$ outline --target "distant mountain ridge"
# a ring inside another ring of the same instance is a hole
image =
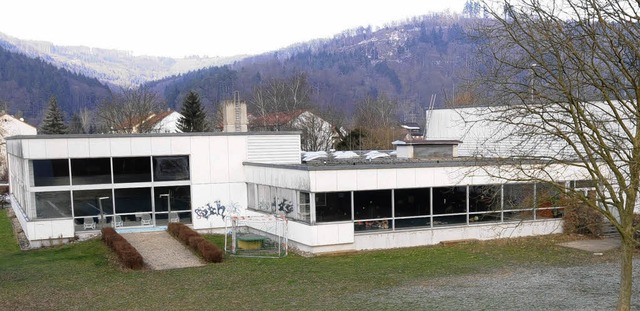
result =
[[[146,56],[134,56],[131,52],[118,50],[84,47],[86,46],[59,46],[49,42],[41,41],[22,40],[0,33],[0,46],[11,52],[24,54],[32,58],[39,58],[57,67],[90,77],[95,77],[100,81],[112,87],[135,87],[147,82],[203,68],[228,64],[246,57],[246,55],[241,55],[229,57],[202,57],[196,56],[184,58],[177,58]]]
[[[151,82],[146,85],[163,94],[170,107],[179,107],[181,100],[189,90],[196,90],[201,96],[201,100],[213,112],[220,100],[231,99],[233,90],[239,90],[243,98],[249,100],[255,88],[271,79],[280,79],[290,77],[297,73],[304,73],[314,92],[313,101],[320,106],[335,106],[348,113],[353,112],[358,102],[368,97],[386,96],[398,103],[400,112],[408,120],[424,114],[424,110],[434,98],[436,107],[459,101],[463,96],[465,79],[477,64],[477,44],[469,35],[476,19],[444,13],[418,17],[374,30],[369,27],[362,27],[345,31],[329,39],[321,39],[295,45],[273,52],[249,57],[226,66],[207,68]]]

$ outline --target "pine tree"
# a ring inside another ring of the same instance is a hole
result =
[[[183,101],[183,105],[181,111],[182,117],[178,121],[177,126],[180,131],[185,132],[205,132],[210,130],[206,122],[206,115],[202,106],[200,102],[199,96],[195,91],[190,91]]]
[[[49,101],[49,105],[48,110],[46,114],[40,129],[40,134],[67,134],[67,128],[64,122],[63,114],[58,105],[55,96],[52,96]]]

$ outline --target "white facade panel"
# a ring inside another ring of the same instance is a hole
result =
[[[170,138],[171,148],[171,154],[176,155],[185,155],[190,153],[191,151],[191,141],[190,137],[186,136],[175,136],[177,137],[172,137]]]
[[[381,169],[377,170],[377,179],[378,183],[377,188],[380,189],[391,189],[396,187],[396,173],[397,169]]]
[[[73,139],[68,139],[69,157],[74,158],[85,158],[90,156],[90,146],[88,138],[77,138]]]
[[[326,192],[337,191],[336,176],[336,171],[314,171],[315,179],[315,185],[317,189],[321,189]]]
[[[28,152],[26,156],[33,159],[41,159],[46,158],[46,145],[45,140],[39,139],[32,139],[34,140],[29,140],[27,141],[28,147]]]
[[[124,157],[131,156],[131,147],[132,139],[128,137],[124,137],[122,138],[114,138],[110,139],[110,142],[111,156],[118,157]]]
[[[229,163],[231,158],[232,160],[232,155],[230,155],[229,150],[228,137],[212,137],[210,143],[208,147],[210,160],[210,171],[209,171],[211,182],[221,182],[230,180],[230,170]]]
[[[151,154],[154,155],[170,155],[171,153],[171,144],[170,140],[165,137],[151,137]]]
[[[245,180],[244,172],[243,167],[244,167],[243,162],[247,161],[248,156],[247,152],[248,137],[252,136],[228,136],[227,139],[227,144],[228,160],[227,164],[229,172],[229,182],[244,182]]]
[[[412,169],[397,169],[396,176],[396,186],[399,188],[412,188],[416,187],[416,169],[410,168]]]
[[[66,138],[59,140],[54,140],[56,141],[48,140],[45,142],[46,154],[46,158],[65,158],[69,157],[69,151]]]
[[[356,170],[357,178],[357,188],[353,190],[366,190],[377,189],[378,182],[377,179],[377,170],[373,169],[364,169],[362,170]]]
[[[211,183],[210,161],[211,157],[209,152],[192,152],[190,158],[191,180],[193,184],[207,183]],[[209,150],[209,146],[210,138],[208,137],[196,136],[191,138],[191,143],[193,146],[197,146],[197,149],[202,150]]]
[[[339,189],[356,189],[357,187],[357,172],[353,170],[341,170],[336,172],[336,188]]]
[[[151,142],[151,138],[149,137],[136,137],[131,139],[131,155],[134,156],[147,156],[152,154]]]
[[[101,157],[110,156],[110,142],[109,138],[93,138],[95,139],[90,139],[89,143],[90,151],[90,157]]]

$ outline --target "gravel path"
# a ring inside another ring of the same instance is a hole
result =
[[[151,269],[158,270],[203,266],[204,264],[200,258],[195,255],[181,243],[164,231],[158,231],[156,232],[130,233],[123,233],[122,236],[129,241],[130,244],[135,247],[142,256],[146,265]]]
[[[616,305],[619,276],[619,263],[605,263],[585,266],[546,268],[531,267],[500,271],[490,274],[474,275],[440,278],[427,281],[423,284],[416,284],[361,294],[354,298],[356,305],[376,306],[378,310],[550,310],[614,310]],[[634,284],[631,310],[640,310],[640,293],[638,288],[640,284]],[[640,260],[634,260],[634,279],[636,283],[640,280]]]

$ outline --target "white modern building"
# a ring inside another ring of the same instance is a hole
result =
[[[426,142],[414,141],[398,145],[397,156],[323,157],[304,162],[301,157],[300,133],[284,132],[234,133],[183,133],[120,135],[48,135],[11,137],[7,141],[12,206],[33,248],[54,241],[66,241],[82,234],[97,232],[103,226],[122,228],[161,228],[171,221],[189,223],[196,229],[208,229],[221,232],[231,215],[257,215],[284,214],[288,218],[288,244],[306,253],[316,253],[429,245],[445,241],[465,239],[488,239],[560,233],[562,209],[558,204],[559,194],[533,183],[506,183],[477,168],[478,163],[471,158],[457,157],[457,141]],[[575,168],[563,168],[555,178],[570,183],[583,178]],[[509,169],[486,161],[483,167],[496,170]]]

